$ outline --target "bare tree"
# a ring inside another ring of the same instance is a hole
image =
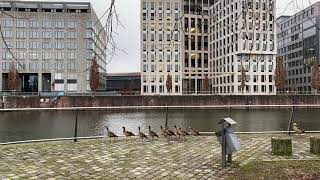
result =
[[[312,88],[318,90],[316,91],[320,91],[320,85],[319,70],[318,63],[315,62],[312,67],[311,83]]]
[[[275,78],[275,86],[280,90],[284,90],[286,85],[286,69],[284,67],[283,58],[281,57],[277,57],[276,61]]]
[[[208,94],[209,88],[209,80],[208,75],[205,75],[204,81],[203,84],[203,88],[206,94],[207,92]]]
[[[243,93],[245,89],[246,85],[246,70],[244,66],[242,66],[241,73],[241,83],[240,88],[241,86],[241,92]]]
[[[12,91],[17,91],[19,86],[20,80],[19,78],[19,74],[16,68],[16,64],[13,62],[11,65],[8,75],[8,89]]]
[[[90,84],[91,92],[92,90],[93,94],[95,94],[100,85],[100,81],[99,66],[97,62],[96,58],[94,58],[91,63],[90,72]]]
[[[170,93],[172,90],[172,77],[169,73],[167,76],[166,85],[167,91],[170,95]]]

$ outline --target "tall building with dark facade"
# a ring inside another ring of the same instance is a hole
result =
[[[319,29],[320,21],[320,8],[320,2],[318,2],[291,16],[282,16],[277,19],[278,27],[277,32],[278,52],[279,56],[283,57],[284,61],[284,65],[287,71],[287,91],[294,91],[300,93],[310,93],[315,90],[311,86],[311,68],[313,63],[318,62],[319,65],[319,57],[320,53],[319,49],[320,37]]]

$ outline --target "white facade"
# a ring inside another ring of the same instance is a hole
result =
[[[181,68],[181,54],[182,50],[181,43],[181,35],[179,31],[181,25],[175,23],[182,13],[182,4],[180,0],[144,0],[141,4],[141,42],[141,69],[142,71],[141,76],[142,86],[141,88],[142,94],[167,94],[166,83],[167,76],[169,73],[172,77],[172,90],[171,94],[181,94],[182,81],[181,80],[182,73]],[[176,30],[172,35],[172,29]]]
[[[211,19],[210,26],[210,71],[212,74],[212,90],[214,94],[251,95],[262,95],[275,94],[276,92],[274,81],[274,75],[276,54],[275,31],[276,26],[274,21],[275,11],[275,5],[272,0],[268,0],[264,1],[256,0],[239,1],[235,0],[219,0],[210,9],[210,15]],[[241,70],[243,65],[246,70],[246,87],[243,93],[241,90]]]
[[[169,94],[166,88],[166,82],[168,74],[172,76],[172,91],[170,94],[179,94],[194,93],[201,91],[202,81],[205,73],[208,73],[208,58],[209,54],[208,49],[208,28],[209,0],[202,1],[196,0],[141,0],[141,71],[141,90],[143,95]],[[208,23],[205,26],[204,22]]]

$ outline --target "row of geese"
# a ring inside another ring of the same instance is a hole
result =
[[[175,130],[170,130],[168,127],[164,128],[161,125],[160,127],[161,131],[161,135],[166,138],[177,137],[180,139],[185,136],[192,135],[197,136],[201,134],[193,128],[191,127],[189,127],[189,131],[185,130],[184,130],[181,128],[177,128],[177,126],[174,126]],[[137,136],[143,141],[145,139],[149,139],[148,136],[141,131],[140,127],[138,127],[138,132]],[[107,131],[107,135],[110,139],[110,141],[113,137],[115,139],[119,137],[107,127],[106,126]],[[123,131],[123,135],[126,137],[129,137],[136,136],[135,134],[130,131],[127,131],[125,127],[122,127]],[[159,137],[157,133],[151,130],[151,126],[148,126],[149,131],[149,135],[151,138],[152,139],[157,138]]]

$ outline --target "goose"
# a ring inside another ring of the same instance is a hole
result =
[[[163,135],[166,139],[169,135],[167,132],[165,128],[164,130],[162,126],[160,126],[162,137]]]
[[[171,130],[170,130],[167,126],[165,130],[169,136],[176,136],[176,134]]]
[[[156,134],[158,133],[155,133],[155,132],[151,130],[151,126],[148,126],[149,132],[149,134],[153,140],[154,137],[158,137],[156,138],[160,137]]]
[[[181,137],[184,137],[189,135],[189,133],[187,131],[183,130],[182,129],[180,126],[179,131],[181,135]]]
[[[144,137],[145,138],[148,139],[148,137],[142,132],[141,131],[139,126],[138,128],[139,132],[138,135],[143,142]]]
[[[107,131],[107,135],[110,139],[110,141],[113,137],[115,139],[119,137],[116,135],[116,134],[109,130],[110,129],[106,126]]]
[[[126,137],[136,136],[131,132],[129,131],[126,131],[125,127],[121,127],[123,128],[123,133],[125,136]]]
[[[186,136],[191,135],[186,131],[184,130],[180,127],[179,129],[181,134],[184,136]]]
[[[297,123],[293,123],[293,129],[297,134],[301,134],[305,133],[305,131],[299,127],[298,127]]]
[[[195,136],[199,136],[201,134],[193,128],[191,127],[188,128],[191,130],[191,134]]]
[[[180,140],[181,134],[176,125],[174,125],[175,130],[174,134],[175,132],[176,136],[177,134]]]

